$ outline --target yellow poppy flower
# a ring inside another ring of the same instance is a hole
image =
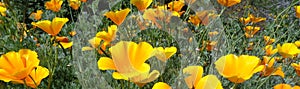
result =
[[[55,17],[52,21],[52,22],[48,20],[42,20],[35,23],[33,23],[31,24],[38,27],[49,34],[53,36],[56,36],[61,30],[64,24],[70,20],[67,18],[61,18]]]
[[[49,70],[48,69],[41,66],[37,66],[37,68],[33,70],[32,71],[29,76],[28,75],[25,79],[26,85],[31,87],[32,88],[37,88],[37,86],[41,83],[42,79],[46,78],[49,74]],[[24,81],[22,80],[17,80],[19,81],[14,81],[15,83],[19,83],[24,84]]]
[[[200,66],[189,66],[183,69],[183,73],[188,75],[185,79],[185,83],[186,83],[189,89],[223,89],[222,86],[221,82],[218,79],[215,75],[208,75],[204,77],[202,77],[203,72],[203,68]]]
[[[275,62],[275,59],[274,58],[270,59],[272,58],[265,56],[263,56],[263,60],[261,64],[262,65],[264,65],[264,68],[262,72],[263,76],[277,75],[282,77],[283,79],[285,77],[284,72],[282,70],[281,66],[277,67],[279,68],[274,68],[273,66]]]
[[[45,4],[46,9],[49,9],[53,11],[54,12],[59,12],[59,11],[61,8],[62,2],[63,4],[63,0],[50,0],[52,1],[47,1]]]
[[[274,89],[292,89],[291,85],[287,84],[278,84],[274,86]]]
[[[35,12],[30,15],[30,17],[34,18],[36,20],[40,20],[42,17],[43,11],[41,10],[37,10],[35,14]]]
[[[20,52],[9,52],[5,54],[3,54],[0,58],[0,80],[4,81],[5,82],[16,81],[25,79],[31,72],[32,70],[38,66],[40,61],[38,58],[38,57],[37,53],[28,49],[22,49],[18,51]]]
[[[147,9],[147,6],[148,8],[151,4],[153,0],[130,0],[130,3],[137,7],[139,11],[145,11],[143,10]]]
[[[156,82],[152,88],[153,89],[171,89],[173,88],[169,85],[163,82],[158,82],[157,84]]]
[[[81,1],[79,0],[68,0],[69,6],[73,8],[71,9],[78,10],[81,4]]]
[[[253,35],[257,33],[260,29],[260,27],[247,26],[243,29],[245,30],[245,34],[246,38],[250,38],[254,36]]]
[[[102,44],[100,48],[102,49],[97,48],[99,47],[102,40],[103,39],[101,39],[97,37],[93,37],[93,38],[89,40],[89,44],[90,43],[92,47],[90,47],[86,46],[82,48],[82,51],[86,51],[96,49],[97,50],[99,54],[103,54],[102,50],[100,49],[106,50],[106,47],[110,44],[106,42],[105,42]]]
[[[167,58],[168,59],[177,52],[177,48],[175,47],[167,47],[165,48],[161,47],[157,47],[159,48],[155,48],[155,54],[156,58],[157,58],[162,61],[165,62],[166,62]]]
[[[173,1],[169,3],[168,2],[168,6],[172,12],[173,11],[180,12],[180,11],[185,4],[183,2],[177,1]]]
[[[4,3],[0,2],[0,12],[2,16],[6,16],[6,11],[7,9]]]
[[[126,17],[130,11],[129,7],[128,9],[127,7],[126,9],[114,12],[110,11],[105,13],[104,16],[105,16],[113,21],[115,24],[120,25],[121,25],[126,18]]]
[[[66,37],[56,36],[56,41],[59,42],[60,42],[60,43],[63,47],[65,49],[72,47],[73,43],[74,42],[69,42],[69,39]],[[59,47],[61,47],[60,45]],[[55,43],[55,45],[56,45],[56,44]]]
[[[266,45],[269,45],[273,43],[274,41],[275,43],[275,39],[271,38],[268,36],[264,36],[264,40]]]
[[[149,43],[145,42],[141,42],[137,44],[133,42],[129,42],[121,41],[115,45],[110,48],[109,50],[112,56],[112,59],[107,57],[101,57],[98,62],[98,68],[101,70],[108,70],[108,69],[117,71],[112,74],[113,78],[117,79],[121,79],[128,80],[135,83],[140,87],[147,83],[152,81],[156,79],[159,75],[160,74],[157,70],[153,70],[150,74],[150,65],[144,62],[147,60],[154,55],[152,55],[154,49],[153,48]]]
[[[300,41],[295,41],[294,44],[298,47],[300,47]]]
[[[270,56],[276,53],[277,53],[278,49],[273,49],[273,46],[272,45],[268,45],[263,49],[265,50],[265,54],[266,56]]]
[[[109,43],[115,39],[116,34],[118,30],[117,26],[115,25],[110,25],[112,26],[108,27],[108,32],[104,31],[99,32],[96,34],[96,38],[97,37]]]
[[[299,18],[300,18],[300,6],[294,6],[296,14],[296,17]]]
[[[255,56],[243,55],[239,56],[239,57],[233,54],[229,54],[225,56],[223,56],[220,58],[213,64],[217,65],[215,66],[219,73],[220,74],[224,77],[228,79],[232,82],[237,83],[241,83],[251,78],[254,73],[258,72],[263,70],[264,66],[260,65],[259,67],[258,64],[260,63],[260,59]]]
[[[291,65],[295,70],[297,75],[300,76],[300,61],[299,64],[295,63],[292,63]]]
[[[224,6],[228,7],[232,6],[241,2],[241,0],[217,0],[219,4],[220,4]]]
[[[279,43],[277,46],[278,52],[282,57],[287,58],[294,58],[294,56],[298,54],[299,52],[300,54],[300,51],[295,44],[291,43],[285,43],[281,46]]]
[[[256,17],[252,14],[248,14],[248,17],[247,18],[243,18],[243,17],[239,19],[241,23],[242,22],[244,24],[248,24],[250,22],[257,23],[263,21],[267,20],[265,19],[267,18],[260,17]]]
[[[196,15],[191,15],[189,18],[188,22],[190,22],[195,25],[198,26],[199,25],[201,21],[199,17]]]

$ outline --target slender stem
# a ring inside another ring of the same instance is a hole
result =
[[[28,89],[28,87],[26,83],[26,81],[27,80],[23,79],[25,89]]]
[[[34,83],[36,87],[36,89],[38,89],[38,85],[37,84],[31,75],[29,75],[30,78]],[[35,72],[36,74],[36,69]]]
[[[61,41],[57,42],[62,49],[63,49],[63,53],[64,53],[66,57],[67,55],[67,54],[65,50],[65,49],[60,42]]]

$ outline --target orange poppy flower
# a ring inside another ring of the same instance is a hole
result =
[[[223,56],[220,58],[213,64],[217,65],[215,66],[219,73],[220,74],[224,77],[228,79],[232,82],[237,83],[241,83],[251,78],[253,74],[263,70],[264,66],[262,65],[258,66],[259,62],[260,64],[260,59],[255,56],[243,55],[239,56],[239,57],[233,54],[227,54],[229,55]]]
[[[185,4],[183,3],[185,2],[177,1],[173,1],[169,3],[168,2],[168,6],[172,12],[173,11],[180,12],[180,11]]]
[[[50,0],[52,1],[47,1],[45,4],[46,9],[49,9],[55,12],[59,12],[59,11],[61,8],[61,6],[63,2],[63,0]]]
[[[279,43],[277,46],[278,52],[282,57],[287,58],[293,58],[297,55],[298,55],[299,52],[300,54],[300,51],[294,43],[285,43],[281,46]]]
[[[104,16],[105,16],[113,21],[115,24],[120,25],[121,25],[126,18],[126,17],[130,11],[129,7],[128,9],[127,7],[126,9],[114,12],[110,11],[105,13]]]
[[[156,58],[157,58],[162,61],[165,62],[166,62],[167,58],[168,59],[177,52],[177,48],[175,47],[167,47],[165,48],[161,47],[157,47],[159,48],[155,48],[155,54]]]
[[[218,79],[215,75],[209,75],[202,77],[203,72],[203,68],[200,66],[189,66],[183,69],[183,73],[188,75],[185,79],[185,83],[186,83],[189,89],[223,89],[222,86],[221,82]]]
[[[108,27],[108,31],[106,32],[107,31],[102,31],[97,33],[96,36],[97,37],[109,43],[115,39],[117,31],[118,31],[118,29],[116,25],[112,25]]]
[[[55,17],[52,21],[52,22],[48,20],[44,20],[36,22],[37,23],[33,23],[31,24],[38,27],[49,34],[53,36],[56,36],[61,30],[64,24],[70,20],[67,18],[61,18]]]
[[[32,71],[29,76],[28,75],[25,79],[26,85],[31,87],[32,88],[37,88],[37,86],[41,83],[42,79],[46,78],[49,74],[49,70],[48,69],[41,66],[37,66],[37,68],[33,70]],[[24,81],[22,80],[17,80],[19,81],[14,81],[15,83],[19,83],[24,84]]]
[[[300,47],[300,41],[295,41],[294,44],[298,47]]]
[[[278,49],[273,49],[273,46],[272,45],[268,45],[263,49],[265,50],[265,54],[266,56],[270,56],[276,53],[277,53]]]
[[[137,7],[139,11],[145,11],[143,10],[147,9],[147,6],[148,8],[151,4],[153,0],[130,0],[130,3]]]
[[[43,11],[41,10],[37,10],[36,13],[33,13],[29,16],[32,17],[36,20],[40,20],[42,17]]]
[[[87,0],[80,0],[83,2],[87,2]]]
[[[300,89],[300,86],[297,86],[297,85],[293,87],[290,86],[292,85],[286,84],[280,83],[282,84],[278,84],[274,86],[274,89]]]
[[[56,36],[56,41],[60,42],[60,43],[63,47],[65,49],[72,47],[73,43],[74,42],[69,42],[69,39],[66,37],[64,37]],[[61,47],[60,45],[59,47]]]
[[[300,18],[300,6],[294,6],[296,14],[296,17],[299,18]]]
[[[162,21],[168,23],[169,23],[172,15],[171,12],[168,11],[163,8],[160,8],[160,5],[158,8],[152,9],[153,8],[145,10],[144,15],[143,13],[143,17],[145,20],[149,20],[153,23],[159,28],[163,27],[158,23],[158,21],[156,20]]]
[[[5,54],[3,54],[0,58],[0,80],[5,81],[3,82],[17,81],[21,81],[27,77],[34,69],[35,68],[39,65],[40,59],[39,61],[37,53],[28,49],[22,49],[18,51],[20,52],[9,52]]]
[[[171,89],[173,88],[169,85],[163,82],[158,82],[157,84],[156,82],[152,88],[153,89]]]
[[[241,0],[217,0],[219,4],[220,4],[224,6],[228,7],[232,6],[241,2]]]
[[[71,9],[78,10],[81,4],[81,1],[79,0],[68,0],[69,6],[73,8]]]
[[[268,36],[264,36],[264,40],[266,45],[269,45],[273,43],[274,41],[275,43],[275,39],[272,38],[272,39]]]
[[[191,15],[189,18],[189,22],[193,23],[194,25],[198,26],[200,23],[204,25],[208,25],[210,21],[211,20],[213,19],[218,16],[216,14],[215,15],[213,11],[209,10],[203,10],[205,11],[196,12],[196,15]]]
[[[248,24],[250,22],[257,23],[263,21],[267,20],[265,19],[267,18],[260,17],[256,17],[252,14],[248,14],[248,17],[246,18],[240,18],[240,22],[242,22],[244,24]]]
[[[263,60],[261,64],[262,65],[264,65],[264,68],[262,72],[263,76],[277,75],[282,77],[283,79],[285,77],[284,72],[282,70],[281,66],[277,67],[279,68],[274,68],[273,66],[275,62],[275,60],[276,59],[265,56],[263,56]]]
[[[116,44],[109,49],[110,53],[111,51],[112,59],[107,57],[101,57],[98,62],[98,68],[101,70],[117,70],[111,75],[116,79],[121,79],[128,80],[135,83],[139,86],[142,87],[143,85],[156,79],[160,74],[157,70],[153,70],[150,74],[150,65],[144,62],[147,60],[151,57],[153,56],[153,48],[149,43],[145,42],[141,42],[137,44],[133,42],[129,42],[121,41]]]
[[[297,75],[300,76],[300,61],[299,64],[295,63],[292,63],[291,65],[295,70]]]
[[[260,27],[247,26],[243,29],[245,30],[245,34],[246,38],[250,38],[254,36],[253,35],[257,33],[260,29]]]

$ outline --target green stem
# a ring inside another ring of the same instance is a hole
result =
[[[236,82],[231,89],[236,89],[238,84]]]
[[[26,83],[26,81],[27,80],[23,79],[25,89],[28,89],[28,87]]]

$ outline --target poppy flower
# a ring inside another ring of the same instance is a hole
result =
[[[36,20],[40,20],[42,17],[43,11],[41,10],[37,10],[37,11],[31,14],[30,17],[35,19]]]
[[[98,62],[98,68],[101,70],[114,70],[117,72],[113,72],[112,76],[116,79],[121,79],[128,80],[135,83],[136,84],[141,87],[145,84],[152,81],[156,79],[160,74],[157,70],[153,70],[150,74],[150,65],[146,63],[145,63],[149,58],[153,56],[153,51],[154,49],[149,43],[145,42],[141,42],[138,44],[131,42],[122,41],[115,44],[117,45],[112,46],[109,50],[112,56],[112,59],[107,57],[101,57]]]
[[[102,44],[100,48],[102,49],[97,48],[99,47],[102,40],[103,39],[101,39],[97,37],[93,37],[93,38],[89,40],[89,44],[90,43],[92,47],[90,47],[86,46],[82,48],[82,51],[86,51],[96,49],[97,50],[99,54],[103,54],[102,50],[100,49],[106,50],[106,47],[110,44],[106,42],[105,42]]]
[[[239,19],[241,23],[242,22],[244,24],[248,24],[250,22],[257,23],[263,21],[267,20],[265,19],[267,18],[260,17],[256,17],[252,14],[248,14],[248,17],[246,18],[241,18]]]
[[[154,0],[130,0],[130,3],[137,7],[139,11],[145,11],[143,10],[147,9],[147,7],[149,7],[153,1]]]
[[[145,10],[145,11],[143,15],[143,17],[145,20],[149,20],[153,23],[159,28],[163,27],[157,22],[159,21],[163,21],[167,23],[169,23],[172,15],[171,12],[168,11],[163,8],[152,8]]]
[[[273,49],[273,46],[272,45],[268,45],[263,49],[265,50],[265,54],[266,56],[270,56],[276,53],[277,53],[278,49]]]
[[[168,2],[168,6],[172,12],[173,11],[180,12],[180,11],[185,4],[183,3],[185,2],[177,1],[173,1],[169,3]]]
[[[56,36],[61,30],[64,24],[70,20],[67,18],[61,18],[55,17],[52,21],[52,22],[48,20],[42,20],[35,23],[32,23],[32,25],[36,26],[49,34],[53,36]]]
[[[53,11],[54,12],[59,12],[59,11],[61,8],[62,2],[63,4],[63,0],[50,0],[52,1],[47,1],[45,4],[46,9],[49,9]]]
[[[87,0],[80,0],[83,2],[87,2]]]
[[[48,69],[41,66],[37,66],[36,69],[32,70],[32,71],[29,76],[28,75],[25,79],[26,85],[31,87],[32,88],[37,88],[37,86],[41,83],[42,79],[46,78],[49,74],[49,70]],[[24,84],[24,81],[22,80],[18,80],[13,82],[18,83]]]
[[[243,55],[239,56],[239,57],[233,54],[229,54],[225,56],[223,56],[217,60],[214,64],[215,64],[215,67],[219,73],[220,74],[224,77],[228,79],[232,82],[237,83],[241,83],[251,78],[253,74],[263,70],[264,66],[260,65],[259,66],[260,60],[259,58],[255,56]]]
[[[295,70],[297,75],[300,76],[300,61],[299,64],[295,63],[292,63],[291,65]]]
[[[295,41],[294,44],[298,47],[300,47],[300,41]]]
[[[64,49],[70,48],[73,44],[73,42],[69,42],[69,39],[66,37],[64,37],[56,36],[56,41],[60,43]],[[61,47],[60,45],[59,47]]]
[[[224,6],[228,7],[232,6],[241,2],[241,0],[217,0],[219,4],[220,4]]]
[[[177,48],[175,47],[167,47],[165,48],[161,47],[157,47],[159,48],[155,48],[155,54],[156,58],[157,58],[162,61],[165,62],[166,62],[167,58],[168,59],[177,52]]]
[[[263,56],[263,60],[261,64],[262,65],[264,65],[264,70],[263,68],[262,75],[264,76],[277,75],[282,77],[283,79],[285,77],[284,72],[282,70],[281,66],[280,66],[276,68],[274,67],[275,59],[276,58],[271,58],[266,56]]]
[[[113,21],[115,24],[120,25],[121,25],[126,18],[126,17],[130,11],[129,7],[128,9],[127,7],[126,9],[114,12],[110,11],[105,13],[104,16],[105,16]]]
[[[213,11],[209,10],[203,10],[205,11],[196,12],[196,15],[191,15],[189,18],[189,22],[190,22],[197,26],[201,23],[201,24],[205,25],[205,26],[209,24],[210,20],[215,19],[213,18],[217,17],[216,13],[215,15]]]
[[[275,39],[271,38],[268,36],[264,36],[264,40],[266,45],[269,45],[273,43],[274,41],[275,43]]]
[[[108,27],[108,31],[106,32],[107,31],[102,31],[97,33],[96,36],[97,37],[109,43],[115,39],[117,31],[118,31],[118,29],[116,25],[110,25],[112,26]]]
[[[300,89],[300,87],[296,85],[297,86],[292,87],[291,85],[287,84],[286,84],[280,83],[282,84],[278,84],[274,86],[274,89]]]
[[[299,52],[300,54],[300,51],[294,43],[285,43],[281,46],[279,43],[277,46],[278,52],[282,57],[287,58],[294,58],[296,54],[297,55]]]
[[[300,18],[300,6],[294,6],[296,14],[296,17],[299,18]]]
[[[14,52],[14,51],[3,54],[0,58],[0,80],[4,81],[5,82],[24,80],[32,71],[33,70],[38,66],[40,61],[38,58],[38,57],[37,53],[28,49],[22,49],[18,51],[20,52]]]
[[[247,26],[243,29],[245,30],[245,34],[246,38],[250,38],[254,36],[253,35],[257,33],[260,29],[260,27]]]
[[[222,86],[221,82],[218,79],[215,75],[209,75],[202,77],[203,72],[203,68],[200,66],[189,66],[183,69],[183,73],[188,75],[185,79],[185,83],[186,83],[189,89],[223,89]]]
[[[0,12],[2,16],[6,16],[6,11],[7,9],[4,3],[0,2]]]
[[[73,8],[71,9],[78,10],[81,4],[81,1],[79,0],[68,0],[69,6]]]
[[[152,88],[153,89],[171,89],[173,88],[169,85],[163,82],[158,82],[157,84],[156,82]]]

